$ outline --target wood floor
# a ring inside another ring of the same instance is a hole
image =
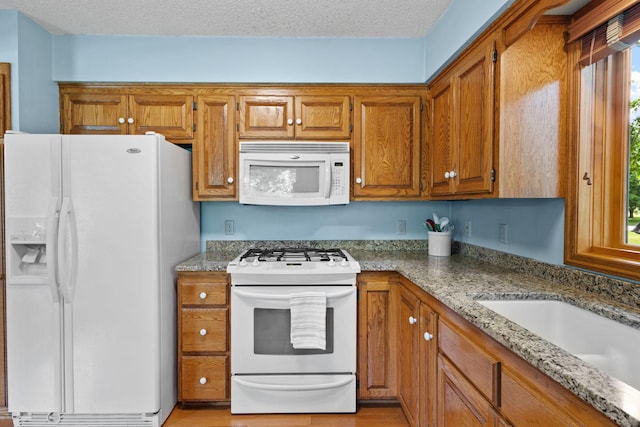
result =
[[[382,407],[377,406],[373,407],[364,406],[359,408],[355,414],[297,414],[285,415],[275,414],[253,415],[231,415],[229,408],[195,407],[176,407],[162,427],[292,427],[313,426],[336,427],[409,427],[400,406]]]

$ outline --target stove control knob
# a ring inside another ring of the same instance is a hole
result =
[[[241,267],[243,267],[247,266],[248,263],[247,263],[246,259],[242,259],[239,263],[240,268]]]
[[[343,259],[340,264],[343,267],[348,267],[349,265],[349,261]]]
[[[336,263],[334,259],[330,259],[327,264],[329,267],[333,267],[336,266]]]
[[[257,258],[252,262],[252,266],[257,267],[261,264],[260,263],[258,259]]]

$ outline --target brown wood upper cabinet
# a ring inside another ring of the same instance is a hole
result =
[[[237,187],[237,163],[238,153],[235,135],[235,98],[230,95],[202,95],[197,97],[197,121],[199,130],[192,148],[193,198],[194,200],[207,201],[211,200],[220,201],[237,200],[238,196]]]
[[[492,193],[493,187],[493,178],[494,78],[496,55],[495,42],[491,40],[465,55],[464,59],[454,68],[433,82],[430,87],[431,109],[429,148],[430,196],[434,197],[464,194]]]
[[[184,144],[192,144],[194,137],[194,124],[193,120],[194,96],[179,87],[169,87],[155,88],[143,86],[137,87],[105,87],[70,85],[60,85],[61,118],[61,132],[67,134],[142,134],[152,131],[162,134],[169,141]]]
[[[241,95],[237,108],[239,112],[238,129],[238,138],[275,139],[351,140],[351,105],[350,96],[338,95]]]
[[[428,157],[429,195],[435,199],[478,198],[483,197],[522,198],[564,197],[565,177],[564,167],[567,138],[567,54],[564,48],[564,33],[567,23],[566,17],[549,17],[539,19],[533,28],[507,46],[495,33],[466,52],[430,84],[430,109]]]
[[[416,199],[421,197],[420,179],[421,175],[421,114],[422,98],[417,88],[412,94],[391,91],[369,96],[355,96],[355,124],[353,150],[353,200]]]

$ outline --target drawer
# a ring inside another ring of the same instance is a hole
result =
[[[181,350],[184,352],[226,352],[228,349],[227,328],[228,322],[228,308],[207,309],[191,308],[184,308],[180,310],[181,322]]]
[[[498,360],[487,353],[480,347],[464,336],[462,331],[458,332],[455,328],[440,319],[438,333],[438,345],[439,351],[445,355],[475,386],[486,398],[499,405],[499,381],[501,364]]]
[[[229,399],[228,393],[229,361],[228,356],[182,356],[180,363],[180,384],[179,401],[223,401]]]
[[[205,276],[199,274],[197,277],[180,280],[180,305],[196,305],[200,306],[213,305],[227,305],[228,286],[226,282],[215,282],[207,281]]]

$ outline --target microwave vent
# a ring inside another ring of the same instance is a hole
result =
[[[302,143],[280,142],[240,142],[240,152],[247,153],[289,153],[293,152],[316,153],[349,153],[350,149],[350,142],[314,142]]]

